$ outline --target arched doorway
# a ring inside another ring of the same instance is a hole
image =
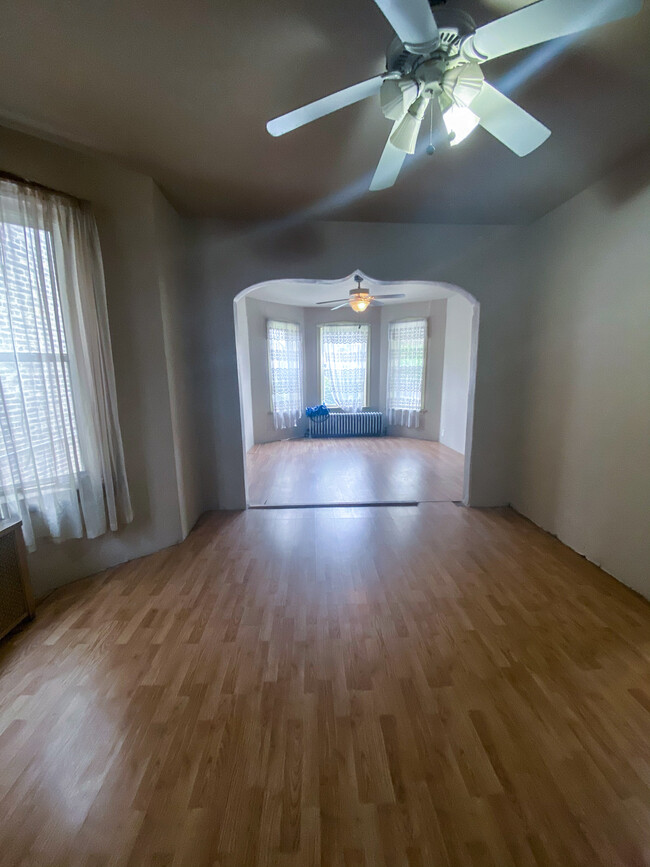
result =
[[[265,281],[246,288],[234,300],[240,402],[248,507],[348,505],[372,505],[449,500],[469,502],[474,397],[480,304],[461,287],[433,281],[380,281],[357,271],[337,280],[294,279]],[[321,348],[339,325],[364,331],[367,348],[367,378],[363,410],[382,413],[384,440],[323,438],[304,417],[279,426],[273,412],[273,389],[269,355],[269,323],[276,322],[282,334],[282,323],[293,324],[293,340],[299,332],[303,357],[303,403],[311,406],[328,397]],[[413,426],[387,409],[387,383],[394,366],[394,336],[399,330],[413,332],[405,323],[422,322],[426,330],[426,348],[422,379],[422,412]],[[358,275],[371,295],[405,295],[359,313],[348,307],[322,303],[345,298]]]

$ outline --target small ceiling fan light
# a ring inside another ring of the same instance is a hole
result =
[[[356,294],[350,298],[350,305],[353,310],[358,313],[364,312],[368,307],[372,299],[370,295]]]
[[[408,153],[414,154],[418,135],[424,114],[428,105],[429,99],[423,95],[414,101],[390,137],[390,141],[395,147]]]
[[[481,91],[484,81],[483,73],[479,65],[474,62],[449,69],[445,72],[441,84],[443,92],[454,104],[466,107],[470,106],[472,102]]]
[[[464,106],[453,105],[443,113],[443,118],[450,137],[450,144],[452,147],[457,145],[470,135],[473,130],[479,125],[479,118],[469,109]]]

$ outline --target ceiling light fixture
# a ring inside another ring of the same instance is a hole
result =
[[[368,307],[372,299],[369,294],[355,294],[350,297],[349,304],[350,306],[355,312],[360,313],[364,312]]]
[[[347,298],[324,301],[317,302],[317,306],[335,304],[330,310],[337,310],[349,306],[354,312],[363,313],[370,306],[382,306],[383,301],[377,299],[396,299],[405,297],[405,293],[397,293],[374,295],[361,286],[363,277],[358,274],[353,277],[357,284],[356,289],[350,290]]]
[[[423,94],[415,99],[390,137],[390,141],[393,146],[410,154],[414,153],[420,127],[429,102],[430,96],[427,94]]]
[[[457,145],[470,135],[470,133],[479,125],[479,118],[468,108],[458,105],[453,105],[445,111],[443,115],[444,122],[449,134],[451,147]]]

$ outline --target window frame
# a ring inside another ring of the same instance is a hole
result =
[[[426,392],[429,344],[430,335],[429,316],[412,316],[394,320],[388,322],[387,341],[386,370],[386,391],[388,390],[390,373],[391,328],[396,325],[407,322],[417,322],[421,321],[425,323],[426,331],[424,346],[422,382],[421,389],[421,397],[420,401],[421,405],[419,412],[427,412],[426,403]],[[388,394],[386,394],[386,400],[388,403]]]
[[[304,404],[305,392],[305,350],[304,329],[303,325],[299,322],[284,319],[280,319],[269,316],[265,320],[266,362],[268,409],[268,414],[274,416],[271,364],[271,358],[269,334],[269,323],[276,323],[286,325],[297,326],[300,337],[301,375],[301,390]],[[304,405],[302,409],[304,415]]]
[[[339,321],[318,323],[317,328],[318,333],[317,348],[318,390],[320,403],[324,403],[322,367],[322,329],[330,327],[345,326],[354,326],[359,328],[363,327],[367,328],[368,335],[366,357],[366,374],[364,384],[363,407],[365,411],[369,406],[370,380],[371,362],[372,325],[368,322],[361,322],[350,320],[341,320]],[[342,411],[338,405],[326,405],[330,411],[335,410]]]

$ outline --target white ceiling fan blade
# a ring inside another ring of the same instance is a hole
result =
[[[269,121],[266,126],[268,132],[274,136],[281,136],[304,125],[331,113],[367,98],[379,92],[384,76],[377,76],[320,99],[314,102]]]
[[[345,302],[336,306],[330,309],[332,310],[332,311],[340,309],[344,307],[348,306],[349,302],[347,299]]]
[[[375,298],[378,299],[391,299],[402,298],[406,297],[405,293],[398,293],[394,294],[384,294],[372,296]]]
[[[369,306],[376,307],[386,306],[381,302],[373,299],[369,304]]]
[[[345,301],[346,302],[350,299],[334,299],[332,300],[320,302],[317,302],[317,305],[324,305],[341,303]]]
[[[391,142],[389,137],[384,148],[369,188],[372,192],[385,189],[392,187],[395,183],[402,167],[406,156],[406,152],[395,147]],[[393,126],[393,132],[399,123],[397,120]]]
[[[641,9],[643,0],[540,0],[482,26],[464,42],[461,52],[466,58],[483,62],[534,45],[637,14]]]
[[[429,53],[439,44],[439,32],[431,9],[428,0],[375,0],[376,4],[385,16],[408,51],[418,54]]]
[[[471,104],[471,112],[479,118],[480,125],[519,156],[525,156],[541,145],[551,135],[550,130],[502,93],[484,81],[481,91]]]

